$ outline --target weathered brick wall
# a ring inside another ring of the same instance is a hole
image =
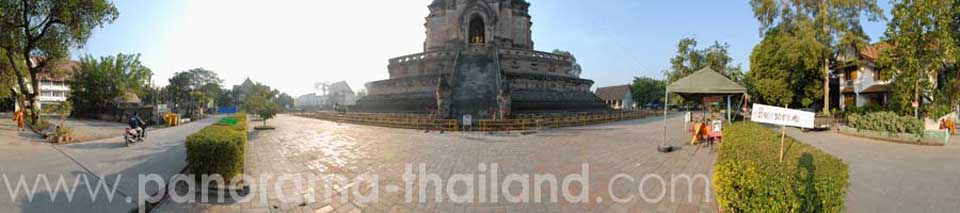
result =
[[[432,75],[447,74],[453,71],[453,68],[457,54],[457,51],[433,51],[435,52],[422,53],[399,57],[391,59],[389,61],[388,69],[391,79],[397,79],[417,76]]]
[[[418,76],[370,82],[365,85],[369,95],[382,95],[399,94],[410,93],[433,92],[436,90],[438,83],[440,77],[446,75],[425,75],[423,76]]]
[[[558,76],[575,77],[571,74],[572,66],[572,62],[570,58],[550,53],[535,51],[511,49],[501,49],[497,52],[502,56],[500,61],[502,70],[506,73],[527,73]]]
[[[537,90],[563,92],[589,92],[593,84],[593,81],[585,79],[561,76],[555,76],[526,73],[506,73],[510,83],[509,87],[514,91],[521,90]]]
[[[427,36],[424,43],[424,50],[429,51],[449,49],[461,49],[467,46],[467,30],[469,26],[469,22],[472,17],[478,16],[482,18],[486,26],[486,37],[487,44],[504,48],[533,49],[532,33],[531,28],[532,24],[527,4],[516,4],[511,1],[485,0],[446,0],[430,7],[430,13],[425,24]]]

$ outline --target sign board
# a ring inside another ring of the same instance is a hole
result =
[[[791,109],[759,104],[754,104],[751,119],[754,122],[780,125],[807,128],[814,128],[815,113]]]
[[[715,133],[721,133],[722,131],[722,129],[723,121],[719,120],[713,120],[711,123],[711,131]]]
[[[468,114],[464,115],[463,116],[462,120],[463,126],[472,126],[472,115]]]
[[[724,96],[708,96],[703,98],[704,103],[707,104],[718,103],[723,102],[724,98]]]

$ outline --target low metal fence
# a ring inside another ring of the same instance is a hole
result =
[[[349,123],[395,128],[416,129],[444,130],[449,131],[459,131],[459,126],[458,121],[453,119],[432,119],[429,115],[415,114],[392,114],[370,113],[350,113],[344,114],[325,112],[317,113],[301,113],[295,114],[298,116],[331,121]]]
[[[500,120],[486,119],[479,120],[479,128],[464,129],[460,128],[460,123],[455,119],[436,119],[424,114],[391,114],[369,113],[352,113],[344,114],[323,112],[317,113],[299,113],[298,116],[340,122],[397,128],[454,131],[522,131],[578,126],[582,126],[641,118],[659,114],[653,111],[628,111],[622,112],[588,113],[542,115],[538,116],[530,115],[519,116],[515,119],[504,119]]]

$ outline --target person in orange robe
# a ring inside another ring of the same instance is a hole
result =
[[[21,109],[19,109],[14,113],[13,120],[16,123],[17,127],[17,131],[24,131],[24,111],[21,107]]]

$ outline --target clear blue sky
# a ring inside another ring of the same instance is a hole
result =
[[[156,73],[154,82],[161,85],[175,72],[201,66],[215,71],[226,80],[225,85],[239,84],[244,78],[249,77],[295,96],[313,92],[312,82],[346,80],[354,90],[362,89],[363,83],[387,78],[387,59],[421,51],[424,34],[423,22],[430,0],[328,1],[284,0],[254,2],[225,0],[190,1],[186,0],[144,1],[140,0],[115,1],[121,14],[116,22],[96,31],[85,48],[74,52],[75,57],[81,54],[101,56],[123,53],[141,53],[143,62]],[[760,40],[757,22],[747,1],[685,0],[657,1],[625,0],[530,0],[536,50],[562,49],[574,52],[584,69],[583,77],[597,81],[595,86],[628,84],[635,75],[662,78],[662,71],[669,67],[669,58],[674,56],[678,39],[687,36],[695,36],[703,48],[717,41],[729,43],[736,62],[748,69],[750,51]],[[885,23],[864,22],[865,30],[875,42],[885,30]],[[889,13],[889,3],[881,0],[881,6]]]

